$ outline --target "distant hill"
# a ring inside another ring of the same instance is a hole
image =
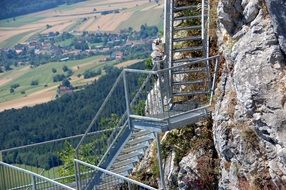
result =
[[[0,19],[4,19],[9,18],[20,16],[26,14],[44,10],[56,7],[60,5],[67,4],[71,4],[83,1],[86,1],[84,0],[3,0],[1,1],[0,2]]]

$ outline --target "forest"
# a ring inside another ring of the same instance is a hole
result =
[[[4,19],[9,18],[20,16],[26,14],[44,10],[56,7],[60,5],[67,4],[71,4],[83,1],[86,1],[84,0],[4,0],[0,2],[0,19]]]

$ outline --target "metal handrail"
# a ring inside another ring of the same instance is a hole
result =
[[[0,160],[0,165],[3,165],[9,168],[11,168],[18,171],[25,173],[31,176],[32,177],[36,177],[51,183],[58,186],[68,190],[75,190],[75,189],[60,183],[45,177],[37,174],[33,172],[17,167],[3,162],[1,161]]]
[[[114,176],[121,179],[136,185],[140,186],[149,190],[157,190],[157,189],[147,185],[134,180],[123,176],[107,170],[101,168],[87,163],[77,159],[74,159],[74,162],[78,163],[90,168],[101,171],[102,172],[109,175]]]
[[[51,140],[38,143],[31,144],[17,147],[6,149],[0,150],[0,153],[10,152],[11,151],[23,149],[37,146],[42,145],[48,144],[51,143],[59,142],[72,139],[78,138],[83,136],[86,134],[79,134],[81,135],[76,135],[68,137],[56,139],[55,140]],[[109,129],[97,131],[88,133],[87,136],[97,134],[103,133],[108,131],[112,131],[113,129],[114,128],[110,129]]]
[[[112,94],[115,89],[120,81],[122,76],[123,76],[123,72],[121,72],[114,84],[106,98],[97,112],[95,116],[88,127],[86,131],[77,146],[75,150],[76,150],[76,156],[75,154],[76,158],[78,155],[78,151],[81,145],[89,132],[94,124],[97,120],[104,108]]]

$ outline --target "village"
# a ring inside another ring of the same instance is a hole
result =
[[[99,55],[105,55],[106,58],[101,61],[122,60],[128,60],[132,58],[142,58],[147,56],[148,54],[151,50],[151,43],[158,35],[158,28],[155,26],[150,26],[142,25],[139,31],[135,31],[131,28],[124,30],[122,30],[118,33],[94,32],[65,32],[61,33],[57,32],[51,32],[47,34],[41,34],[30,40],[29,42],[17,44],[12,48],[4,48],[0,49],[0,72],[4,72],[23,65],[30,65],[34,67],[51,62],[55,62],[73,60],[78,60],[92,56]],[[146,51],[142,54],[140,51],[135,54],[131,49],[140,49],[141,47],[150,51]]]

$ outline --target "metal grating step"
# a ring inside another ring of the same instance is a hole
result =
[[[186,6],[174,7],[174,11],[178,12],[179,11],[190,10],[195,9],[201,7],[198,5],[194,5],[190,6]]]
[[[172,95],[177,96],[191,96],[198,95],[209,94],[209,91],[193,91],[191,92],[185,92],[175,93]]]
[[[192,19],[201,19],[202,15],[196,15],[194,16],[189,16],[175,17],[174,20],[175,21],[189,20]],[[207,17],[207,15],[204,16]]]
[[[208,81],[204,80],[196,80],[194,81],[186,81],[174,82],[172,83],[173,87],[175,85],[191,85],[204,83],[208,83]]]
[[[129,148],[124,148],[122,152],[123,153],[125,154],[131,152],[138,150],[144,149],[148,147],[149,145],[150,144],[146,141],[147,142],[144,142],[140,144],[138,144],[134,146],[130,146]]]
[[[174,37],[173,42],[177,42],[190,41],[198,40],[202,40],[202,39],[201,35],[197,36],[186,37],[180,38],[175,38]]]
[[[194,47],[182,48],[174,49],[174,52],[179,52],[194,51],[199,51],[204,49],[204,47],[202,46],[197,46],[199,47]]]
[[[117,160],[122,161],[128,159],[130,159],[136,157],[141,157],[143,153],[141,152],[143,151],[135,151],[137,152],[133,152],[126,154],[125,154],[118,156]]]
[[[131,159],[129,159],[121,161],[116,162],[112,165],[111,169],[113,169],[128,165],[134,165],[134,163],[135,163],[140,159],[133,158]]]
[[[137,144],[143,143],[144,142],[153,140],[154,138],[150,136],[144,136],[146,137],[139,138],[133,139],[135,140],[130,140],[127,144],[126,146],[133,146]]]
[[[201,29],[202,29],[202,26],[200,25],[196,25],[198,26],[186,26],[178,27],[174,27],[174,31],[190,30]]]
[[[131,137],[130,140],[132,139],[141,137],[145,136],[149,136],[152,135],[150,136],[154,135],[152,132],[144,130],[140,130],[139,132],[134,132]]]
[[[176,75],[190,73],[203,72],[207,72],[207,68],[205,67],[196,67],[198,68],[194,68],[186,70],[181,70],[172,72],[173,75]]]
[[[204,57],[195,57],[197,58],[193,58],[181,59],[177,59],[173,60],[173,63],[182,63],[195,61],[206,58]]]

